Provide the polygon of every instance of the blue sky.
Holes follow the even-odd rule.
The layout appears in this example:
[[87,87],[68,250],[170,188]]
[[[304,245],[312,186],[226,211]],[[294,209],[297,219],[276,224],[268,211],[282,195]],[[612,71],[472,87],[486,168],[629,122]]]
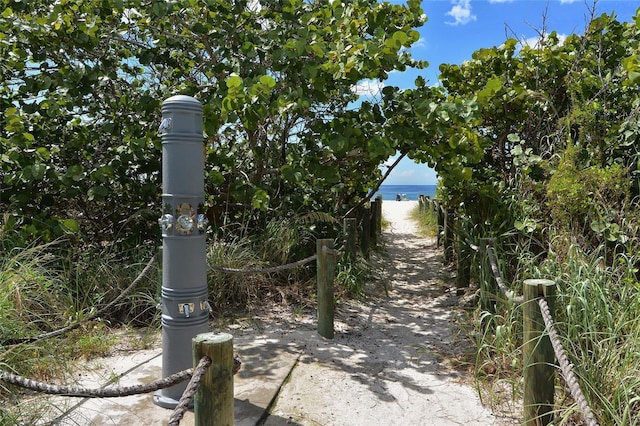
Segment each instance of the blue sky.
[[[536,40],[538,32],[545,26],[547,32],[555,31],[561,36],[583,33],[590,11],[594,7],[593,0],[422,0],[422,7],[428,19],[424,26],[418,29],[422,38],[410,49],[414,58],[428,61],[430,66],[426,69],[392,73],[384,84],[407,88],[414,87],[415,76],[421,75],[432,85],[438,82],[438,68],[441,63],[458,64],[470,58],[474,51],[484,47],[499,46],[508,36],[523,40]],[[425,165],[413,163],[410,159],[405,158],[390,175],[384,184],[435,184],[437,180],[436,173]],[[596,16],[614,12],[619,21],[631,22],[640,2],[633,0],[598,0],[595,6]],[[403,4],[402,0],[391,3]]]

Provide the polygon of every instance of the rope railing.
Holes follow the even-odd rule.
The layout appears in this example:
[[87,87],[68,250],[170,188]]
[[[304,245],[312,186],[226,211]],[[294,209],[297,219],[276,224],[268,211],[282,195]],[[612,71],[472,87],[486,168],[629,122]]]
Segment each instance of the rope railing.
[[[51,395],[58,395],[68,397],[97,398],[116,398],[148,393],[167,388],[189,380],[185,390],[169,418],[168,426],[177,426],[189,409],[202,380],[212,363],[212,358],[203,355],[195,368],[187,369],[147,384],[124,386],[109,386],[98,388],[90,388],[78,386],[54,385],[26,378],[19,375],[0,370],[0,381],[29,390]],[[234,353],[232,374],[235,375],[239,371],[241,363]]]
[[496,256],[493,245],[487,245],[486,248],[487,254],[489,259],[489,263],[497,285],[502,292],[507,298],[508,300],[518,304],[523,302],[524,298],[521,296],[515,296],[515,294],[512,290],[508,289],[505,283],[497,264]]
[[16,345],[30,343],[61,335],[78,328],[87,323],[103,315],[130,293],[151,270],[156,260],[156,256],[154,254],[138,276],[133,280],[129,286],[125,289],[114,299],[106,305],[94,313],[82,320],[65,327],[53,331],[30,337],[6,339],[0,342],[1,344],[8,345]]
[[55,385],[29,379],[22,376],[4,371],[0,371],[0,380],[10,384],[41,393],[71,397],[96,398],[114,398],[152,392],[170,387],[190,379],[193,374],[194,369],[186,369],[148,384],[127,386],[93,388],[89,388],[77,386],[71,386]]
[[229,268],[211,265],[208,265],[209,269],[216,271],[234,274],[252,274],[271,273],[280,272],[286,270],[293,269],[311,262],[317,259],[317,253],[308,257],[288,264],[277,266],[258,269],[243,269]]
[[194,370],[190,380],[183,394],[171,415],[169,419],[168,426],[178,426],[186,411],[188,410],[203,377],[208,367],[212,364],[212,360],[207,356],[203,356]]
[[[558,366],[565,380],[569,392],[581,411],[588,426],[599,426],[588,404],[580,387],[577,377],[573,371],[573,365],[570,363],[562,344],[559,339],[558,334],[554,326],[551,310],[547,301],[544,297],[538,297],[537,301],[540,309],[540,313],[544,322],[546,334],[549,338]],[[497,264],[497,257],[491,241],[487,239],[478,249],[480,250],[484,247],[488,257],[492,274],[500,290],[509,300],[518,304],[524,304],[525,300],[524,296],[515,296],[513,291],[508,289],[501,274]],[[534,345],[537,351],[541,345]],[[469,245],[474,251],[476,246],[472,247]]]
[[543,298],[539,298],[538,302],[548,335],[550,339],[553,349],[561,371],[571,395],[582,412],[584,418],[588,426],[599,426],[588,404],[580,387],[577,377],[573,371],[573,366],[570,362],[563,347],[553,323],[552,316],[547,301]]

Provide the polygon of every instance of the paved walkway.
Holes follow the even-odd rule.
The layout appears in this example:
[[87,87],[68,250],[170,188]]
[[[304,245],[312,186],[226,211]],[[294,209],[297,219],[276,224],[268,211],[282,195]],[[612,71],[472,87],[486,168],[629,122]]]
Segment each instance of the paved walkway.
[[[336,312],[336,337],[330,341],[316,334],[314,315],[287,316],[266,322],[254,321],[225,330],[234,336],[234,345],[243,362],[242,370],[235,377],[236,425],[368,426],[381,425],[425,426],[432,425],[499,425],[490,411],[482,407],[478,397],[468,378],[448,365],[446,359],[468,349],[467,342],[454,339],[451,332],[457,298],[449,286],[441,281],[441,258],[432,241],[416,237],[413,225],[404,217],[396,218],[398,205],[389,205],[384,216],[391,219],[392,227],[385,233],[389,262],[379,281],[389,289],[388,295],[369,299],[364,302],[351,301],[338,306]],[[123,398],[79,401],[59,400],[54,407],[57,425],[165,425],[172,411],[155,406],[150,394]],[[146,383],[161,377],[161,351],[156,349],[97,361],[94,373],[83,378],[85,383],[102,383],[116,375],[121,376],[120,385]],[[188,412],[181,425],[193,425],[193,414]],[[412,202],[401,202],[407,213]]]

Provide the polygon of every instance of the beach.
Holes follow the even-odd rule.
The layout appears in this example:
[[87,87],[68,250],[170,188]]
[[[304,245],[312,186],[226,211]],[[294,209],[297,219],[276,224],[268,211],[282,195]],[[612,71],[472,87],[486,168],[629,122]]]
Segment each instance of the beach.
[[395,233],[407,233],[407,234],[416,232],[416,225],[414,221],[409,218],[410,212],[418,206],[418,201],[387,201],[383,200],[382,207],[382,212],[383,216],[390,224],[390,232]]

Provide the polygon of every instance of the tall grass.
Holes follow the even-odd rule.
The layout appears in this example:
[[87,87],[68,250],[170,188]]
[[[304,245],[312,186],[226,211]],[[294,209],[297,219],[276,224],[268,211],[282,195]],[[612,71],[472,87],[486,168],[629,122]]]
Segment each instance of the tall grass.
[[380,277],[380,271],[376,271],[376,267],[373,263],[362,257],[358,257],[351,259],[345,256],[341,256],[338,260],[336,267],[335,290],[337,298],[343,297],[361,299],[366,297],[368,289],[367,285],[376,281],[376,275]]
[[[209,300],[214,310],[220,312],[241,305],[246,305],[258,296],[260,289],[268,285],[268,276],[262,273],[248,274],[231,273],[212,270],[208,275]],[[267,265],[255,249],[252,241],[246,238],[237,237],[228,241],[220,240],[214,240],[209,246],[207,253],[207,261],[209,265],[228,269],[249,270],[259,270]]]
[[24,249],[13,249],[0,259],[0,335],[4,340],[19,338],[35,334],[40,331],[49,331],[55,326],[65,322],[70,307],[73,303],[60,276],[55,270],[57,259],[50,251],[51,245],[29,247]]
[[559,333],[574,365],[574,369],[581,380],[590,406],[602,424],[640,425],[640,377],[637,373],[640,368],[640,284],[637,279],[637,267],[640,263],[640,256],[618,256],[613,265],[606,267],[604,260],[604,247],[590,254],[583,252],[576,244],[569,249],[567,258],[560,263],[551,255],[536,271],[542,276],[555,277],[558,287],[557,307],[556,311]]
[[226,238],[217,238],[210,242],[207,253],[208,265],[230,269],[258,271],[251,274],[211,270],[208,277],[209,299],[214,311],[223,312],[236,308],[247,308],[259,300],[265,300],[269,297],[279,296],[281,302],[287,303],[287,299],[300,296],[300,285],[308,282],[313,273],[307,265],[275,272],[265,273],[259,271],[266,268],[282,266],[299,260],[315,253],[315,234],[313,229],[316,224],[333,220],[329,215],[318,213],[272,220],[267,223],[262,231],[250,236],[235,236]]
[[[110,328],[120,324],[157,325],[159,314],[155,308],[157,274],[144,278],[136,289],[118,305],[92,321],[81,322],[114,298],[137,277],[147,260],[136,262],[133,256],[144,257],[150,255],[143,250],[135,253],[110,254],[105,250],[89,253],[71,253],[55,243],[25,247],[14,247],[9,241],[2,241],[0,253],[0,368],[38,380],[59,381],[69,377],[73,380],[72,370],[79,367],[76,361],[108,354],[113,351],[119,337]],[[0,411],[0,424],[30,424],[39,418],[38,406],[22,404],[22,389],[0,385],[2,404]],[[22,340],[65,327],[81,321],[80,327],[55,337],[30,342]]]
[[[640,377],[637,373],[640,367],[640,284],[637,279],[637,267],[640,263],[640,256],[618,256],[612,266],[605,266],[605,247],[588,254],[573,244],[561,258],[550,252],[544,261],[520,264],[517,276],[521,278],[552,278],[557,285],[555,324],[589,405],[601,424],[640,425]],[[522,357],[522,322],[520,306],[499,304],[495,313],[480,310],[476,312],[478,344],[477,372],[485,391],[484,395],[499,404],[505,402],[504,397],[500,402],[495,390],[507,387],[511,388],[511,402],[521,399]],[[564,381],[559,379],[556,388],[556,424],[576,424],[581,418],[576,404],[567,393]]]
[[421,235],[431,237],[436,237],[438,232],[438,219],[437,214],[433,211],[429,209],[426,211],[420,211],[419,205],[411,210],[409,214],[410,219],[414,220],[418,226],[418,231]]

